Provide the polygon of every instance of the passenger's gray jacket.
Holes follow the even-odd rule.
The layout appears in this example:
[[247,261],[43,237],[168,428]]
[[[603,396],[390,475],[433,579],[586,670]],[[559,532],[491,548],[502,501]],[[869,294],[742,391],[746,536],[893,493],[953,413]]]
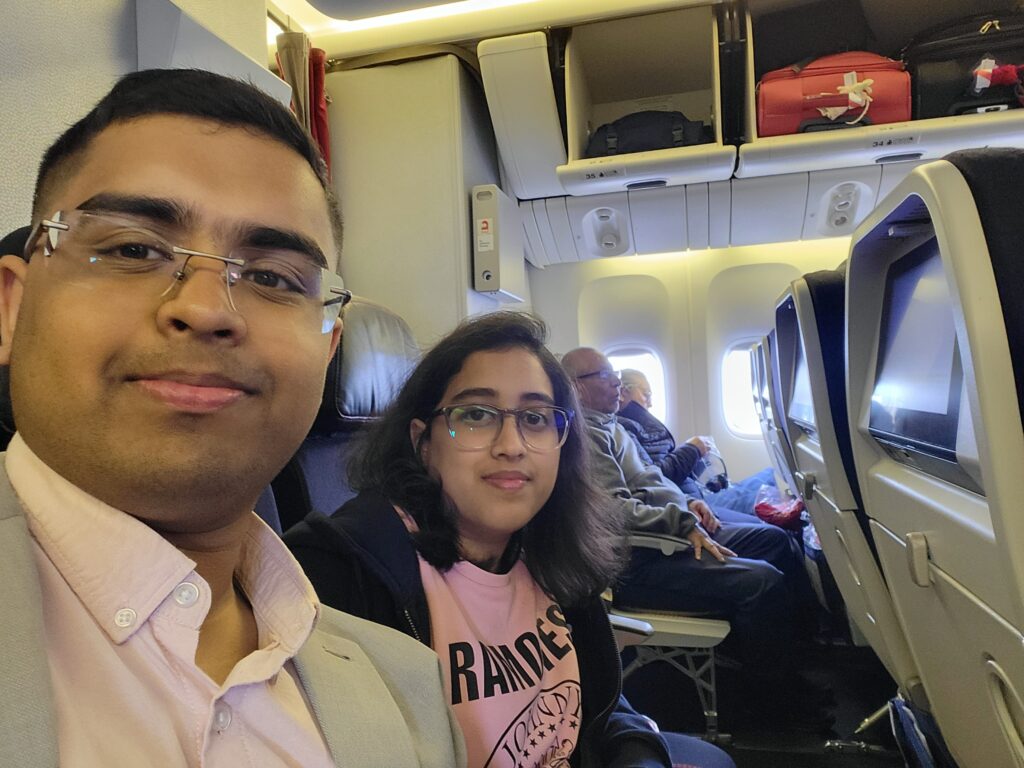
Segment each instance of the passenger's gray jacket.
[[[336,765],[352,768],[374,765],[416,768],[448,768],[465,765],[464,744],[443,696],[438,659],[429,649],[400,633],[323,606],[319,622],[293,661],[301,683]],[[0,646],[5,656],[4,673],[0,678],[0,765],[27,768],[55,768],[59,765],[56,720],[44,642],[41,591],[26,520],[2,465],[0,453],[0,580],[5,594],[0,603]]]
[[689,498],[673,483],[666,478],[658,467],[645,465],[631,436],[617,421],[615,416],[587,409],[585,415],[589,435],[593,443],[592,470],[596,484],[616,499],[631,531],[667,534],[680,537],[686,536],[697,525],[697,519],[688,509]]

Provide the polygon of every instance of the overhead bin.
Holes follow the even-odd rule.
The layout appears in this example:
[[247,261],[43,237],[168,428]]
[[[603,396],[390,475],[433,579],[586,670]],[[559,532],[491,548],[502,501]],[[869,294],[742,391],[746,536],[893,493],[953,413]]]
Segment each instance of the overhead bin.
[[[572,195],[584,195],[730,179],[735,165],[736,149],[722,144],[718,27],[713,4],[648,15],[604,21],[573,27],[565,51],[565,88],[568,158],[555,172],[565,191]],[[700,121],[706,128],[702,144],[587,158],[588,141],[601,127],[632,114],[647,111],[680,112],[690,121]]]
[[[935,160],[955,150],[977,147],[1024,147],[1024,109],[860,126],[844,129],[811,132],[792,135],[763,137],[759,135],[757,121],[757,83],[764,73],[758,70],[758,64],[766,59],[758,54],[759,44],[774,49],[782,46],[772,37],[784,34],[783,25],[762,23],[748,13],[746,18],[747,64],[745,116],[747,141],[740,146],[736,178],[749,178],[782,174]],[[763,27],[766,35],[758,37]]]

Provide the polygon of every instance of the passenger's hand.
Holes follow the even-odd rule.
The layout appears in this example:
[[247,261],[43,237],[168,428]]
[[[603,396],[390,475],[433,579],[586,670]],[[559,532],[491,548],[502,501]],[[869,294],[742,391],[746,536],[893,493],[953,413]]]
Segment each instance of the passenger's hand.
[[701,457],[705,456],[709,450],[708,446],[702,438],[698,436],[693,436],[685,442],[698,448]]
[[720,528],[720,522],[711,509],[703,500],[693,499],[688,503],[688,508],[693,514],[697,516],[701,525],[709,534],[714,535]]
[[700,527],[695,527],[685,538],[692,544],[695,558],[701,561],[703,551],[706,550],[716,559],[721,562],[725,562],[726,556],[735,556],[734,552],[710,539]]

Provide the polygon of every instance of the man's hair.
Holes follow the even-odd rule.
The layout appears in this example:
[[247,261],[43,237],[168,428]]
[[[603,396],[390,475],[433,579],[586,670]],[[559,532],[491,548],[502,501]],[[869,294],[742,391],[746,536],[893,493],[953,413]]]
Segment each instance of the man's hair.
[[[413,536],[419,553],[432,565],[444,571],[462,558],[458,548],[457,511],[438,481],[431,477],[410,437],[410,422],[416,418],[428,424],[422,439],[430,439],[434,414],[450,382],[462,368],[467,358],[475,352],[524,349],[536,357],[551,382],[555,404],[573,412],[566,441],[562,448],[553,492],[538,513],[509,543],[519,551],[531,575],[544,590],[565,608],[602,592],[615,578],[624,560],[624,522],[592,483],[589,467],[588,438],[574,387],[563,368],[545,345],[546,327],[541,320],[522,313],[498,312],[464,322],[425,355],[390,408],[367,436],[362,450],[351,466],[351,484],[359,490],[375,490],[403,509],[416,521],[419,531]],[[441,439],[451,439],[443,429],[433,432]]]
[[147,116],[175,115],[207,120],[226,126],[250,130],[288,146],[306,160],[316,176],[326,196],[337,248],[341,249],[342,227],[338,206],[330,187],[327,169],[316,143],[289,110],[265,92],[246,82],[198,69],[157,69],[130,73],[121,78],[106,96],[85,116],[64,132],[46,152],[40,165],[33,200],[33,223],[52,212],[43,208],[53,196],[56,188],[67,180],[80,165],[91,142],[104,130],[113,124]]
[[639,385],[642,379],[647,379],[644,373],[635,369],[622,369],[620,372],[621,387],[631,389],[634,387]]

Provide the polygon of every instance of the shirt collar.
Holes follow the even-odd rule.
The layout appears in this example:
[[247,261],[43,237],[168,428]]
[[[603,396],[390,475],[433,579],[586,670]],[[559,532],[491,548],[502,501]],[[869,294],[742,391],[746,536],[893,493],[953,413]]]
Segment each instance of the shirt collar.
[[[201,582],[194,562],[144,523],[86,493],[47,466],[16,433],[6,452],[6,471],[23,507],[33,537],[98,624],[116,644],[123,643],[137,631],[183,581]],[[236,577],[251,602],[260,629],[261,643],[275,641],[293,653],[305,642],[319,614],[319,604],[308,580],[276,534],[256,516],[247,534]]]

